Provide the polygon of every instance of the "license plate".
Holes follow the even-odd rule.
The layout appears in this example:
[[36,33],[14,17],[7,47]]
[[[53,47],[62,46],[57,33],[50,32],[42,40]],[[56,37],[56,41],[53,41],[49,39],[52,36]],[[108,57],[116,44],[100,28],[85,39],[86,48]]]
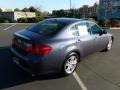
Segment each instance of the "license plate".
[[14,63],[19,65],[20,63],[18,58],[14,57],[13,59]]

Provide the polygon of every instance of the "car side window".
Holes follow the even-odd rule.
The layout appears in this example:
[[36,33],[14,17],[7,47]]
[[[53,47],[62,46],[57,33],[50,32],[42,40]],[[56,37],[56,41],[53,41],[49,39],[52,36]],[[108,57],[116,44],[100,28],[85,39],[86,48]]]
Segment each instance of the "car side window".
[[101,34],[102,30],[95,24],[94,23],[90,23],[89,26],[89,30],[91,30],[92,34]]
[[79,36],[79,32],[76,25],[75,25],[73,26],[72,26],[70,30],[72,34],[72,35],[77,36]]
[[81,36],[85,36],[90,34],[90,32],[89,32],[87,27],[86,24],[85,24],[81,23],[83,24],[79,24],[78,23],[77,28],[79,32],[80,37]]
[[80,23],[81,24],[77,24],[71,27],[72,35],[77,36],[85,36],[90,34],[90,32],[87,27],[86,24]]

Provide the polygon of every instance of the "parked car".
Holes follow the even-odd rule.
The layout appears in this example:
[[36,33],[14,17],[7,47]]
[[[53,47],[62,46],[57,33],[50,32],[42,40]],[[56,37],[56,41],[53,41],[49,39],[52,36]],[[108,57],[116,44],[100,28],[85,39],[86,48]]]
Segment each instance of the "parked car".
[[95,52],[104,50],[108,51],[111,49],[113,42],[113,35],[103,30],[96,24],[90,21],[81,19],[69,18],[53,18],[51,19],[47,19],[36,24],[31,27],[21,31],[15,32],[11,48],[11,50],[13,54],[13,60],[17,65],[25,70],[30,72],[35,75],[39,74],[43,74],[54,73],[60,72],[66,75],[69,75],[73,73],[81,59],[82,58],[86,56]]

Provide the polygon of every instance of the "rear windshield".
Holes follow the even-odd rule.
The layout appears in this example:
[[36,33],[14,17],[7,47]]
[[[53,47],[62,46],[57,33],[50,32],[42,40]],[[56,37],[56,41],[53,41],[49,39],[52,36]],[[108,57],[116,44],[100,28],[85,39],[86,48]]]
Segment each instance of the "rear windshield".
[[31,31],[37,33],[41,35],[53,35],[60,31],[62,29],[67,25],[65,22],[61,22],[56,20],[47,20],[43,21],[35,25],[28,29]]

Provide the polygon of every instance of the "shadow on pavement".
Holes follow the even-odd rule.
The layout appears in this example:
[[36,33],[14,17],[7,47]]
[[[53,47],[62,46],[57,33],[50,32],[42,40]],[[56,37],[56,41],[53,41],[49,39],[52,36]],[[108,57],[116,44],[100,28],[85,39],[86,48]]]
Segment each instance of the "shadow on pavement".
[[12,58],[10,54],[11,54],[10,51],[9,47],[4,47],[0,48],[0,89],[8,88],[14,86],[18,85],[23,84],[37,80],[48,80],[53,79],[62,78],[63,76],[56,74],[58,75],[49,75],[41,76],[33,77],[28,73],[24,71],[18,67],[12,62]]

